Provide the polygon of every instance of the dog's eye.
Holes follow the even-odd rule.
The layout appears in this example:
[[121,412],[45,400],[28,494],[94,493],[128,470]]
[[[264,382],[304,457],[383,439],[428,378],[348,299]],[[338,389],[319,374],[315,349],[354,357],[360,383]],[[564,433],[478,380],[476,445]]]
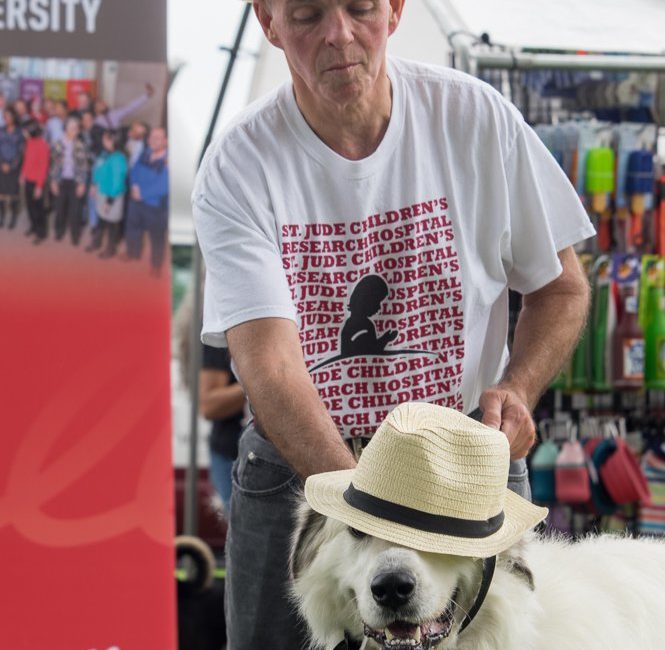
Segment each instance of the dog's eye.
[[366,537],[367,535],[363,532],[351,527],[348,527],[348,530],[353,537],[358,539],[362,539]]

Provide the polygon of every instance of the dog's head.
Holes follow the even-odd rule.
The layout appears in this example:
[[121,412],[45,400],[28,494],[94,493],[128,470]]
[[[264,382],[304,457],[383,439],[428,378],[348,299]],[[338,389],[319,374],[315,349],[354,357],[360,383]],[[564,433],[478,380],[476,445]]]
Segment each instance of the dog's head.
[[[358,642],[366,635],[385,650],[428,650],[435,647],[452,647],[465,614],[473,604],[481,578],[482,561],[471,558],[420,552],[366,535],[339,522],[320,515],[303,503],[294,535],[291,560],[292,592],[300,610],[310,629],[314,646],[329,649],[340,641],[345,631]],[[530,583],[531,575],[523,564],[512,555],[506,564],[525,581]]]

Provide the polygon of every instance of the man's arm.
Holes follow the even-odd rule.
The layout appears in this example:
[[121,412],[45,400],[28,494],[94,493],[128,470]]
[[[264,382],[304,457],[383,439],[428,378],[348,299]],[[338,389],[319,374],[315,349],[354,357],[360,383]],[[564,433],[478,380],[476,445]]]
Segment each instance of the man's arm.
[[559,252],[559,258],[563,267],[561,275],[541,289],[523,296],[523,305],[518,318],[510,361],[503,378],[498,385],[490,388],[483,393],[479,401],[484,423],[505,432],[510,442],[512,459],[525,457],[535,440],[535,427],[530,413],[552,379],[568,359],[577,343],[587,318],[590,296],[588,281],[573,249],[569,247]]
[[328,413],[306,368],[296,325],[290,319],[266,318],[246,322],[231,329],[226,333],[230,351],[236,365],[239,377],[254,411],[257,423],[290,466],[303,478],[315,473],[354,468],[355,460]]

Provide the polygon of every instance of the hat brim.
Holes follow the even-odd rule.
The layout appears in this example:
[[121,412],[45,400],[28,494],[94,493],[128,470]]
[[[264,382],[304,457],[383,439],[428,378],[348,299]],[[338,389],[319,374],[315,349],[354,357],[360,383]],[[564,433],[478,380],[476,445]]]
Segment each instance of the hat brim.
[[490,536],[482,538],[466,538],[423,531],[369,514],[351,506],[345,501],[343,494],[352,481],[354,470],[343,470],[312,475],[305,482],[305,497],[310,506],[317,512],[342,522],[355,529],[378,538],[417,550],[426,552],[483,558],[490,557],[504,551],[518,541],[524,533],[532,528],[547,516],[549,509],[536,506],[507,489],[504,507],[504,521],[500,528]]

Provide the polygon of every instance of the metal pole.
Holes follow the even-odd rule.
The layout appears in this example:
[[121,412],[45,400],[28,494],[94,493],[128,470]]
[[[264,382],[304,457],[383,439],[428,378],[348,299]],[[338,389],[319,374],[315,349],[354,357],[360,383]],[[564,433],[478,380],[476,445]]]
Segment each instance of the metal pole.
[[648,72],[659,71],[665,71],[665,56],[647,55],[559,54],[530,53],[517,50],[505,52],[487,52],[471,53],[471,58],[475,60],[478,68],[499,69],[540,70],[544,69],[638,71]]
[[[198,413],[199,391],[199,373],[201,365],[201,344],[199,339],[202,321],[202,299],[201,295],[202,269],[202,259],[198,242],[195,235],[192,251],[192,265],[194,289],[192,319],[189,337],[190,359],[189,378],[191,407],[190,414],[189,463],[186,476],[183,530],[185,534],[196,535],[198,530],[198,497],[197,493],[198,471],[197,457],[198,453]],[[207,148],[212,140],[223,102],[240,48],[252,5],[246,4],[232,49],[222,48],[229,52],[229,59],[223,80],[199,159],[197,169],[201,165]]]

